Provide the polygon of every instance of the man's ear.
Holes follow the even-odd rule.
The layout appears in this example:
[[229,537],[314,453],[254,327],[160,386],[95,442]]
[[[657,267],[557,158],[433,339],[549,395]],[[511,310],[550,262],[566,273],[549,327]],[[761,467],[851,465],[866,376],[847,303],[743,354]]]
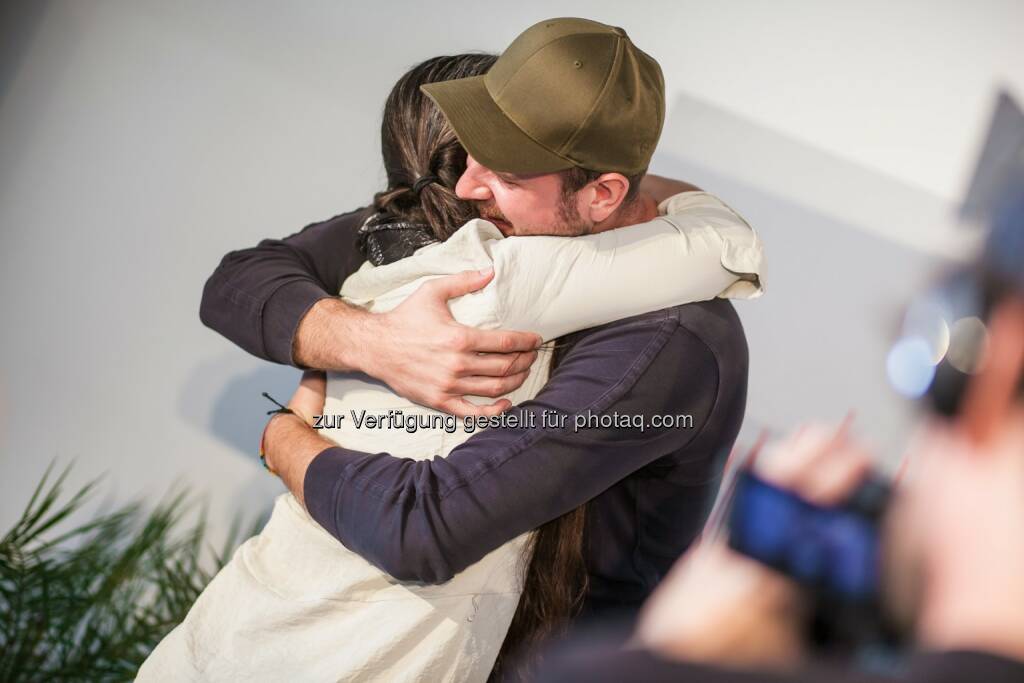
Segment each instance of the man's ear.
[[1013,298],[997,305],[989,318],[987,345],[983,362],[978,372],[970,381],[964,393],[960,422],[969,437],[980,444],[995,434],[1004,419],[1019,399],[1017,392],[1024,370],[1024,300]]
[[600,223],[606,219],[620,207],[624,200],[629,188],[629,182],[625,176],[619,173],[612,172],[603,174],[589,184],[591,191],[587,196],[589,200],[585,206],[580,208],[581,214],[595,224]]

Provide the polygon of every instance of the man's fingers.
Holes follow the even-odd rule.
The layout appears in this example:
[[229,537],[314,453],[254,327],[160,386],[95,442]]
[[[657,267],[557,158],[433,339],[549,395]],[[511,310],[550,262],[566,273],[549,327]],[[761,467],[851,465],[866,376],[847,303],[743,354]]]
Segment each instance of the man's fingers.
[[834,450],[830,456],[821,460],[817,466],[807,471],[801,478],[796,489],[797,493],[806,500],[817,505],[829,506],[838,504],[847,499],[870,471],[871,463],[870,457],[864,451],[849,447]]
[[454,397],[443,405],[442,410],[460,417],[475,416],[479,416],[490,417],[499,415],[512,407],[512,403],[506,399],[501,399],[491,404],[483,405],[477,405],[461,397]]
[[757,468],[761,476],[772,483],[790,490],[808,501],[821,505],[832,505],[842,502],[871,469],[871,457],[867,452],[851,444],[847,435],[848,425],[844,423],[838,430],[832,427],[814,425],[803,428],[775,446],[770,457],[758,459]]
[[478,271],[467,271],[434,279],[427,283],[424,287],[429,287],[432,292],[445,300],[464,295],[481,289],[490,282],[494,274],[493,267]]
[[537,358],[537,351],[529,351],[510,354],[477,354],[467,357],[462,370],[459,374],[466,377],[477,376],[503,377],[520,373],[529,369]]
[[822,456],[835,433],[835,429],[822,425],[803,425],[789,436],[772,445],[765,457],[757,459],[756,469],[764,479],[778,486],[794,489],[803,474],[815,466],[816,461]]
[[534,333],[509,330],[484,330],[466,327],[465,334],[466,349],[482,353],[509,353],[531,351],[537,349],[542,343],[540,336]]
[[495,398],[511,392],[520,386],[525,380],[528,375],[528,370],[504,377],[492,377],[476,376],[460,378],[455,385],[456,389],[455,393],[462,395],[471,395]]

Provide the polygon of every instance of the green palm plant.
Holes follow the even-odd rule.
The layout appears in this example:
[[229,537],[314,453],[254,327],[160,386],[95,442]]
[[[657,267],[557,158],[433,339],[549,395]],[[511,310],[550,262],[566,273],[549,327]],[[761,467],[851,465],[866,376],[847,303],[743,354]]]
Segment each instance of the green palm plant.
[[175,493],[149,512],[139,503],[127,504],[61,531],[70,519],[96,493],[97,481],[90,482],[69,496],[62,496],[68,467],[51,482],[52,464],[43,476],[21,516],[0,541],[0,681],[130,681],[150,651],[184,617],[194,600],[227,558],[242,535],[237,519],[221,551],[209,550],[205,543],[205,514],[183,529],[183,515],[191,505],[185,493]]

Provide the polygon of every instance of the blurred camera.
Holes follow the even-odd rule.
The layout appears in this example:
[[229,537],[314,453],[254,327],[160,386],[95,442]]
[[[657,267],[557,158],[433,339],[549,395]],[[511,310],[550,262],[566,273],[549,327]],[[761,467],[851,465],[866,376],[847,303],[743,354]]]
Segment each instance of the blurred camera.
[[813,504],[786,490],[773,485],[747,470],[739,474],[729,517],[729,547],[794,579],[808,592],[813,608],[807,634],[808,641],[826,649],[839,650],[855,647],[866,642],[897,643],[901,636],[886,617],[883,609],[880,526],[891,496],[890,485],[882,478],[874,475],[861,483],[848,499],[839,505],[826,507]]

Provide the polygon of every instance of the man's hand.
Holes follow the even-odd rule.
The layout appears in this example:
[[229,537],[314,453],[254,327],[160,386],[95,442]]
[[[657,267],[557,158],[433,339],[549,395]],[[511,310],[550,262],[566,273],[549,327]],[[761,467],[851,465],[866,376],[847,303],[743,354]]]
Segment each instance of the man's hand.
[[447,304],[448,300],[483,288],[493,277],[493,268],[485,271],[471,271],[435,279],[426,283],[393,310],[382,314],[375,314],[347,305],[338,298],[320,301],[303,319],[295,336],[295,360],[304,366],[342,371],[358,370],[384,381],[398,394],[417,403],[462,417],[468,415],[496,416],[512,406],[506,398],[487,405],[477,405],[465,399],[466,394],[494,398],[518,388],[526,378],[542,339],[532,333],[502,330],[481,330],[459,324],[452,316]]

